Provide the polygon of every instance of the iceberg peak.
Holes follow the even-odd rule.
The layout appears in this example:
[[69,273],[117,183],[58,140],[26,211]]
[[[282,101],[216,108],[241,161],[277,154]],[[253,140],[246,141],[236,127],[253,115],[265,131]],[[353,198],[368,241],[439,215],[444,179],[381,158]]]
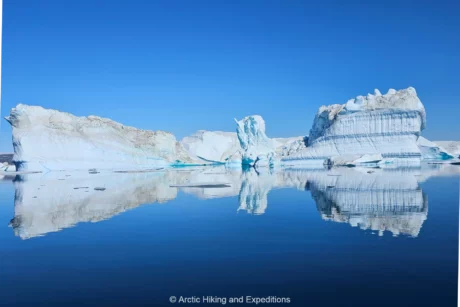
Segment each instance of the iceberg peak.
[[387,93],[387,95],[392,95],[396,94],[396,90],[392,88],[390,88]]

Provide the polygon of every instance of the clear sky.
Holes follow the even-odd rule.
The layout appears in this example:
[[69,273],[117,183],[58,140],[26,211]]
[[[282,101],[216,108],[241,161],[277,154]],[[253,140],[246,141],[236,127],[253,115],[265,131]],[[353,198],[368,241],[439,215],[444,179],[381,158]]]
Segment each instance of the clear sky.
[[[2,97],[1,112],[3,117],[19,102],[70,112],[77,115],[98,115],[140,128],[171,131],[179,139],[200,129],[235,131],[234,119],[253,114],[261,114],[266,121],[268,137],[307,135],[317,109],[323,104],[344,103],[350,98],[379,89],[384,93],[390,88],[415,87],[427,110],[428,120],[424,136],[434,140],[460,140],[459,100],[460,42],[460,5],[453,2],[433,1],[429,4],[422,1],[341,1],[312,5],[308,1],[200,0],[139,1],[95,0],[4,0],[3,17]],[[11,129],[6,121],[1,122],[0,151],[11,151]]]

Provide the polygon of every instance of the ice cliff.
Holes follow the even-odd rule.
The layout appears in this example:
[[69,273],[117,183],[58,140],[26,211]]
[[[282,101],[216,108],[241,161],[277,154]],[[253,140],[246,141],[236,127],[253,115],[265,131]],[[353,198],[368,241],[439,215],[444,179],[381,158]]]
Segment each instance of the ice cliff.
[[173,134],[163,131],[151,131],[138,129],[124,125],[108,119],[94,116],[82,117],[77,117],[71,114],[35,106],[19,104],[11,110],[10,115],[5,118],[12,125],[12,133],[14,153],[13,161],[19,171],[73,170],[92,169],[141,169],[163,167],[177,162],[184,163],[194,163]]
[[315,117],[308,139],[307,147],[282,159],[288,164],[300,160],[316,159],[323,161],[335,156],[347,156],[380,155],[385,159],[406,159],[421,160],[421,152],[417,140],[426,124],[426,117],[425,110],[414,88],[410,87],[399,91],[391,89],[384,96],[377,90],[372,94],[365,96],[359,96],[342,105],[338,104],[320,107]]

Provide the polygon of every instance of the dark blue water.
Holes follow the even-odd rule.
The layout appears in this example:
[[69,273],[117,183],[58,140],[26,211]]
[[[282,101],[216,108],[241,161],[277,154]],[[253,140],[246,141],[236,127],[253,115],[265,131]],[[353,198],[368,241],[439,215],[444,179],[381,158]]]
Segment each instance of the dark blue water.
[[[66,211],[52,209],[63,205],[65,191],[52,190],[53,180],[29,186],[17,178],[15,182],[4,180],[0,185],[0,304],[9,306],[113,306],[172,305],[169,301],[170,296],[264,297],[273,296],[290,299],[290,306],[456,306],[457,297],[459,207],[459,176],[433,176],[413,188],[401,187],[402,193],[412,193],[405,199],[396,200],[387,194],[374,191],[393,189],[391,178],[363,199],[385,204],[382,208],[368,211],[369,203],[356,195],[364,193],[362,183],[352,187],[326,186],[318,189],[318,181],[310,180],[295,187],[271,187],[264,195],[262,180],[255,177],[245,183],[251,187],[249,194],[239,189],[239,193],[219,198],[212,189],[202,190],[207,196],[178,188],[173,198],[163,203],[132,204],[124,213],[107,207],[121,198],[110,199],[111,189],[95,192],[89,187],[87,194],[94,199],[81,208],[81,202],[64,206],[65,210],[76,209],[71,215],[74,221],[66,224]],[[351,218],[378,223],[383,230],[381,237],[373,227],[352,227]],[[131,193],[165,192],[153,184],[141,191],[139,187]],[[260,210],[240,207],[249,197]],[[49,194],[41,205],[46,209],[32,207],[32,201],[42,198]],[[31,195],[28,190],[49,187],[43,194]],[[95,203],[99,204],[98,214],[86,213]],[[66,225],[58,231],[47,231],[49,225]],[[359,206],[352,210],[344,208],[350,203]],[[102,211],[105,219],[96,221]],[[415,201],[416,207],[406,203]],[[335,189],[338,193],[326,194]],[[45,231],[33,231],[34,227]],[[89,221],[81,216],[93,218]]]

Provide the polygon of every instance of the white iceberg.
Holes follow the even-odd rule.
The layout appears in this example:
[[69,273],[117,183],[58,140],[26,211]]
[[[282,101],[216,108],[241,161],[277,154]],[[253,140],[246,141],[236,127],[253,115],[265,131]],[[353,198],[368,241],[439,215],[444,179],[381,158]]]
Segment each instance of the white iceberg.
[[266,136],[265,131],[265,123],[261,116],[257,115],[248,116],[239,121],[235,120],[237,124],[237,133],[240,144],[243,151],[242,158],[242,164],[252,166],[272,166],[275,164],[276,152],[276,146],[274,141]]
[[337,104],[329,106],[321,106],[314,120],[313,126],[308,137],[307,147],[282,159],[284,164],[295,164],[299,160],[317,159],[322,160],[337,156],[354,155],[381,155],[385,159],[406,159],[420,162],[421,154],[417,141],[426,124],[426,116],[424,107],[418,97],[414,88],[410,87],[404,90],[396,91],[391,89],[383,96],[377,89],[373,95],[359,96],[342,105]]
[[[351,99],[342,105],[338,104],[320,107],[308,136],[287,138],[270,138],[266,136],[264,119],[258,115],[248,116],[237,122],[236,132],[209,131],[201,130],[178,142],[173,134],[163,131],[149,131],[123,125],[112,120],[94,116],[79,117],[63,112],[19,104],[6,119],[12,126],[14,155],[13,161],[18,172],[61,170],[117,169],[124,170],[152,169],[172,166],[222,164],[229,166],[272,166],[321,168],[325,165],[387,165],[395,162],[409,166],[420,163],[422,159],[442,160],[460,157],[460,142],[430,142],[420,135],[426,124],[425,109],[413,87],[397,91],[391,89],[384,96],[377,90],[372,94]],[[0,171],[13,171],[13,167],[3,166]]]
[[196,163],[186,152],[173,134],[163,131],[151,131],[138,129],[124,125],[108,119],[94,116],[82,117],[77,117],[71,114],[39,107],[20,104],[5,118],[12,125],[14,155],[13,159],[18,171],[77,170],[90,169],[142,169],[168,166],[177,163]]

